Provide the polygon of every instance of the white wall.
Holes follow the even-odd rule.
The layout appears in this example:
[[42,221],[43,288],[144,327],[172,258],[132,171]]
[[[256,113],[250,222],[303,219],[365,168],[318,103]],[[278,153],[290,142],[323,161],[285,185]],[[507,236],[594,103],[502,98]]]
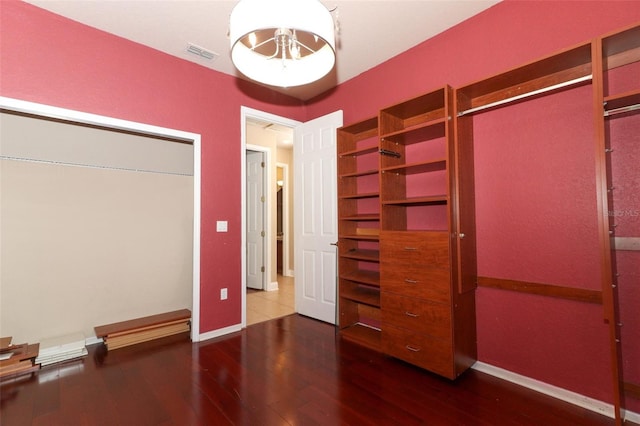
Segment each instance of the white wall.
[[[13,147],[16,141],[25,143],[35,136],[33,122],[13,128],[13,117],[2,114],[0,141],[0,247],[0,335],[13,336],[16,343],[39,341],[44,338],[80,331],[87,337],[94,336],[93,326],[184,308],[192,308],[193,175],[179,173],[180,165],[168,172],[144,172],[98,167],[82,167],[60,164],[17,160]],[[98,158],[121,157],[128,162],[139,156],[138,168],[144,169],[164,155],[148,149],[114,155],[115,145],[109,145]],[[179,145],[178,151],[193,149],[188,145],[146,138],[155,147],[173,143],[160,163],[172,157],[188,158],[170,150]],[[37,139],[52,144],[58,138],[50,126],[52,122],[46,122]],[[86,128],[81,128],[81,139],[95,141],[99,136],[85,134]],[[124,134],[90,128],[121,140]],[[131,143],[122,146],[131,149]]]

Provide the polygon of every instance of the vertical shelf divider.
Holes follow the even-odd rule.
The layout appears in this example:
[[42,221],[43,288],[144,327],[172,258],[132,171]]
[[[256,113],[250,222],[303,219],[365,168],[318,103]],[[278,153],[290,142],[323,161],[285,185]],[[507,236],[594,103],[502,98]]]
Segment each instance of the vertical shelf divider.
[[618,198],[616,186],[624,186],[614,180],[614,155],[619,162],[624,157],[632,157],[631,153],[621,148],[640,150],[640,146],[625,145],[625,140],[614,140],[610,127],[614,125],[612,121],[637,119],[640,112],[640,81],[637,77],[640,72],[640,25],[636,25],[598,38],[593,43],[593,70],[594,127],[596,156],[596,181],[601,260],[604,317],[609,326],[609,333],[615,424],[620,425],[624,424],[628,398],[638,398],[637,391],[640,385],[627,380],[624,373],[625,345],[631,343],[625,340],[625,329],[637,329],[640,324],[628,323],[623,315],[622,302],[627,306],[635,305],[633,300],[626,300],[634,295],[628,288],[628,274],[616,259],[621,251],[616,246],[616,240],[640,236],[623,234],[635,229],[631,226],[625,226],[625,217],[619,218],[614,212],[620,208],[617,203],[625,201]]

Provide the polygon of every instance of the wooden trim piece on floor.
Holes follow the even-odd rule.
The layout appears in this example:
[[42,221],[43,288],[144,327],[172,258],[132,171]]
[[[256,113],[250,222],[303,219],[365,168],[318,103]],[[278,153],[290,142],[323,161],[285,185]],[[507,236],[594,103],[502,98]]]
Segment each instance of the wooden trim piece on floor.
[[177,322],[185,322],[191,320],[191,311],[187,309],[180,310],[124,321],[116,323],[93,327],[98,338],[103,338],[103,337],[126,334],[127,332],[138,331],[145,329],[149,329],[164,325],[168,323],[173,324]]
[[551,297],[583,302],[587,303],[602,304],[602,291],[568,287],[545,284],[520,281],[488,277],[478,277],[478,285],[482,287],[486,287]]

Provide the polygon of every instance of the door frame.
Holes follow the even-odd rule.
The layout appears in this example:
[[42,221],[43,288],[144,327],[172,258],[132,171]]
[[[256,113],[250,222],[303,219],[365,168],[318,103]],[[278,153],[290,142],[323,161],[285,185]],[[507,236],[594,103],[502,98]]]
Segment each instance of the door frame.
[[108,130],[134,132],[156,137],[166,137],[193,143],[193,230],[192,289],[191,336],[192,342],[198,342],[200,338],[200,249],[201,221],[201,135],[194,133],[125,120],[63,108],[5,97],[0,97],[0,107],[11,111],[25,113],[43,117],[102,127]]
[[282,189],[283,207],[283,227],[286,227],[286,230],[283,230],[283,268],[282,275],[291,277],[294,275],[292,270],[289,267],[289,259],[290,243],[293,231],[293,226],[291,226],[291,232],[289,232],[289,227],[287,226],[289,222],[290,212],[291,207],[289,201],[290,188],[289,187],[289,164],[285,163],[276,162],[276,167],[279,167],[283,169],[283,185]]
[[[301,124],[301,122],[288,118],[269,113],[244,106],[241,106],[240,117],[241,115],[241,141],[240,145],[241,153],[241,246],[241,291],[241,327],[246,328],[246,261],[246,219],[246,151],[249,146],[253,147],[252,150],[258,147],[256,145],[247,145],[247,119],[252,118],[294,128]],[[267,265],[265,265],[265,276],[270,280],[271,272],[271,250],[267,250]],[[267,174],[266,185],[268,186],[271,182],[272,176],[268,167]],[[265,241],[271,241],[269,226],[267,226]],[[266,219],[270,225],[270,215]],[[268,151],[269,148],[259,147]],[[270,214],[269,208],[266,215]]]
[[[265,200],[262,204],[262,210],[263,226],[265,234],[262,241],[263,265],[265,269],[262,276],[261,290],[269,290],[270,269],[271,254],[268,248],[270,235],[268,225],[271,219],[270,212],[270,208],[268,194],[268,184],[272,178],[270,171],[271,155],[269,148],[257,145],[246,144],[245,155],[245,169],[243,175],[244,179],[243,194],[244,206],[242,211],[244,216],[243,226],[244,246],[246,247],[247,224],[246,219],[247,195],[246,190],[246,155],[247,151],[261,152],[264,163],[262,192]],[[243,272],[244,287],[243,295],[246,293],[246,257]],[[246,248],[243,252],[246,256]]]

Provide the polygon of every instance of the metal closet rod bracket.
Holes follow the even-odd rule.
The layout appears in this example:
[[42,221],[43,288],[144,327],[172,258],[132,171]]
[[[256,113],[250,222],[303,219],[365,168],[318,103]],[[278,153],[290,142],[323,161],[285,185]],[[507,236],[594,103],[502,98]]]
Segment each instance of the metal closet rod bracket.
[[379,149],[379,153],[382,155],[389,156],[397,158],[401,158],[402,155],[399,153],[398,152],[385,149]]

